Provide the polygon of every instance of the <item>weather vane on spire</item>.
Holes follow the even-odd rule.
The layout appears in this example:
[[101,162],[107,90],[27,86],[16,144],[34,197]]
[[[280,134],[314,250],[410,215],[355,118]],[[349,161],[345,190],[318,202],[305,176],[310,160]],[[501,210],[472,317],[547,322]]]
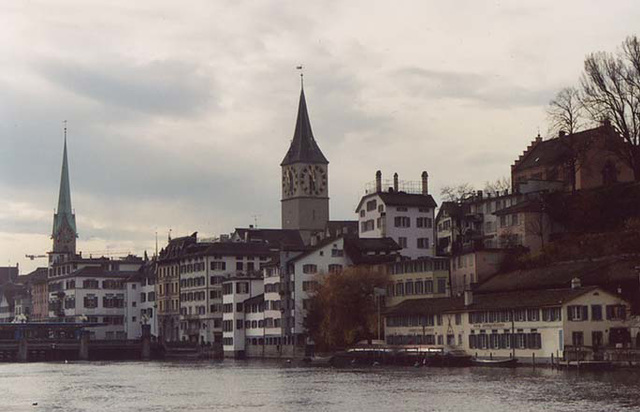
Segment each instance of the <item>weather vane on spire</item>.
[[64,138],[66,142],[67,134],[67,120],[65,120],[63,121],[64,127]]
[[304,75],[303,70],[303,66],[301,65],[299,65],[295,68],[298,70],[300,70],[301,83],[301,87],[303,87],[303,77]]

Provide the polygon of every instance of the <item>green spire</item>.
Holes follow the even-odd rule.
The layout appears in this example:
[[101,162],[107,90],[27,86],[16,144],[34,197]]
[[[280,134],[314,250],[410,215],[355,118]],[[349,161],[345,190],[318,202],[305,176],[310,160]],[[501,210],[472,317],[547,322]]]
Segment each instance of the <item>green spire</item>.
[[70,190],[69,177],[68,163],[67,154],[67,146],[66,137],[65,135],[64,144],[63,159],[61,175],[59,196],[58,203],[57,214],[66,214],[71,215],[72,211]]
[[75,239],[77,235],[75,216],[72,209],[70,190],[66,135],[66,125],[65,132],[63,157],[59,193],[58,206],[54,218],[52,236],[54,240],[54,251],[62,250],[75,253]]

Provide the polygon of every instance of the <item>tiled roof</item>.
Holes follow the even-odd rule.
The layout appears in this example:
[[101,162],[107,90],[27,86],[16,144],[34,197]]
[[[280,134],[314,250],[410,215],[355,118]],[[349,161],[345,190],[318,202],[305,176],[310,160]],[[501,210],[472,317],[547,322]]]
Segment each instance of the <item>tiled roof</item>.
[[538,142],[525,154],[523,158],[516,163],[513,171],[518,171],[543,165],[551,165],[563,163],[575,156],[574,151],[580,147],[589,143],[590,139],[600,135],[612,135],[613,129],[608,126],[602,126],[568,135]]
[[572,279],[576,277],[580,278],[582,285],[597,285],[602,286],[611,285],[617,287],[620,283],[631,282],[637,282],[638,274],[635,267],[640,265],[640,256],[629,256],[625,257],[612,257],[593,260],[586,260],[558,263],[543,267],[509,272],[494,275],[478,286],[476,293],[491,293],[501,291],[528,290],[537,290],[547,288],[561,288],[569,286]]
[[400,192],[379,192],[366,195],[362,197],[355,211],[359,211],[363,203],[368,199],[377,195],[388,206],[395,206],[418,207],[433,208],[437,207],[437,204],[431,195],[415,194]]
[[138,273],[137,271],[110,271],[106,270],[101,266],[87,266],[89,267],[84,267],[73,272],[62,276],[58,276],[50,279],[52,281],[63,279],[78,277],[95,277],[116,278],[120,278],[125,279],[130,277]]
[[283,166],[299,162],[308,163],[312,163],[329,164],[316,142],[313,135],[308,115],[306,101],[303,88],[300,95],[298,114],[294,135],[290,147],[281,164]]
[[245,304],[243,305],[248,305],[260,303],[264,302],[264,294],[261,294],[257,295],[247,299],[243,302]]
[[386,315],[413,315],[436,314],[447,312],[514,309],[535,308],[562,305],[586,293],[600,289],[595,286],[577,288],[547,289],[532,291],[516,291],[486,294],[473,294],[472,304],[465,306],[463,297],[428,299],[410,299],[390,308],[386,311]]
[[285,248],[289,249],[304,248],[304,243],[298,230],[290,229],[269,229],[247,228],[236,228],[235,233],[243,240],[250,242],[262,242],[268,245],[272,248]]
[[[344,251],[354,264],[375,264],[392,262],[396,260],[396,252],[402,248],[391,238],[378,238],[366,239],[351,235],[349,236],[342,236],[335,238],[329,238],[325,239],[311,249],[289,260],[289,263],[293,263],[302,259],[314,253],[341,238],[344,239]],[[367,254],[371,252],[375,254]]]

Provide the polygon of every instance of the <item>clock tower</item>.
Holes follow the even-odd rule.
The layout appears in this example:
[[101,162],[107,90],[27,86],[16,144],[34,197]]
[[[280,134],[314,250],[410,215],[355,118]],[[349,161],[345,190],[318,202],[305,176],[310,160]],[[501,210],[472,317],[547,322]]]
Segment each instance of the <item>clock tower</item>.
[[50,256],[50,260],[55,260],[55,256],[62,255],[75,255],[76,251],[76,240],[77,236],[75,216],[72,209],[70,191],[66,138],[66,127],[65,130],[65,135],[61,176],[59,193],[58,206],[54,217],[52,234],[53,244],[53,248]]
[[304,91],[302,87],[300,96],[298,112],[294,135],[287,153],[281,164],[282,176],[282,195],[281,206],[282,228],[300,230],[304,241],[308,243],[310,239],[324,230],[329,217],[328,174],[328,162],[314,139],[309,119]]

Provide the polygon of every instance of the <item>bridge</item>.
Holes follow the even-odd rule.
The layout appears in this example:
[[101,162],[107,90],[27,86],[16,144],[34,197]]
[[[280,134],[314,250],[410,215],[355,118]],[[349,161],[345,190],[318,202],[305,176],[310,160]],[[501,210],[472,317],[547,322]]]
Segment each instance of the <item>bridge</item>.
[[90,332],[85,328],[105,326],[105,324],[93,323],[37,322],[39,323],[12,323],[0,324],[0,361],[12,361],[25,362],[30,361],[75,360],[138,359],[147,360],[160,355],[162,351],[161,345],[151,342],[150,325],[143,325],[141,340],[90,340]]

